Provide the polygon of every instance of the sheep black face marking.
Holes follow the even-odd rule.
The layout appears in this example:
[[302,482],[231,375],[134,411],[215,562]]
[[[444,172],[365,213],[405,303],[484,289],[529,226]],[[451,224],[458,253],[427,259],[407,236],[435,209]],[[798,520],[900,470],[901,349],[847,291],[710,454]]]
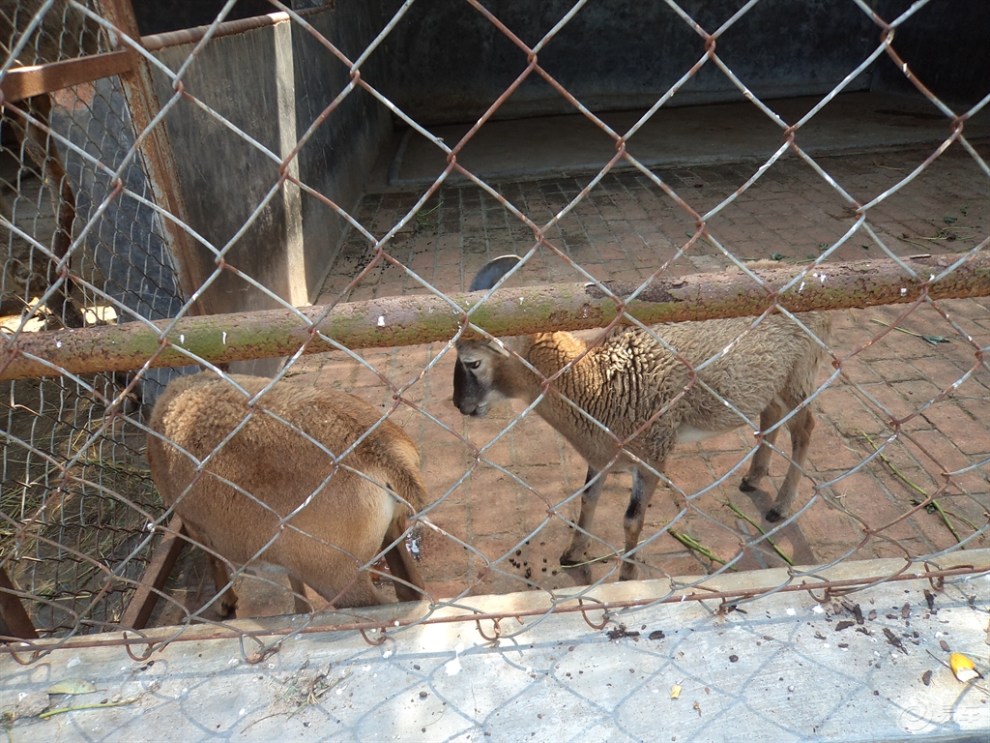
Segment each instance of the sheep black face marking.
[[[471,340],[458,345],[458,358],[454,368],[453,390],[453,402],[463,415],[482,416],[486,414],[490,402],[501,397],[501,393],[495,389],[490,363],[482,362],[487,358],[482,352],[480,356],[475,356],[480,350]],[[481,268],[473,279],[469,288],[471,292],[491,289],[512,269],[522,260],[516,255],[504,255],[494,259]],[[462,359],[462,352],[466,349],[470,349],[471,353]]]
[[488,402],[487,404],[488,391],[478,379],[475,373],[480,365],[480,360],[470,360],[466,361],[458,358],[454,368],[453,391],[453,403],[463,415],[482,416],[487,412]]

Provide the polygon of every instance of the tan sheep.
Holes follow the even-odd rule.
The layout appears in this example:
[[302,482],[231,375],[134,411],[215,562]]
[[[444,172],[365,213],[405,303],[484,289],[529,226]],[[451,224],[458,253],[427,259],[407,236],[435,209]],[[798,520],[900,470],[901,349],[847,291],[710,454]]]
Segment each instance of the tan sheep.
[[[386,603],[365,567],[384,551],[400,601],[422,599],[424,583],[404,544],[407,516],[427,504],[417,448],[400,427],[386,419],[368,433],[381,417],[370,405],[348,394],[283,379],[249,405],[271,379],[229,374],[235,385],[207,371],[174,380],[155,404],[150,423],[148,455],[152,476],[165,503],[180,516],[189,535],[211,554],[218,589],[228,584],[226,564],[272,564],[287,570],[296,596],[296,611],[306,611],[301,584],[305,582],[336,607],[362,606]],[[221,599],[220,613],[233,611],[237,596],[229,589]]]
[[[780,521],[790,510],[806,459],[814,420],[808,399],[816,387],[816,378],[826,353],[799,325],[784,315],[765,317],[755,328],[747,318],[656,325],[653,331],[679,352],[680,359],[640,328],[620,328],[592,348],[568,332],[540,333],[513,339],[506,343],[468,340],[457,343],[453,401],[463,415],[483,415],[492,401],[512,397],[531,404],[547,389],[534,410],[569,441],[589,464],[576,531],[560,562],[565,566],[585,563],[595,508],[607,473],[619,470],[633,470],[632,498],[625,515],[625,557],[619,577],[632,580],[638,571],[631,560],[639,541],[646,510],[674,443],[698,441],[758,421],[762,439],[740,488],[752,492],[767,473],[773,443],[784,416],[792,444],[791,462],[773,508],[766,513],[767,521]],[[489,289],[521,259],[505,255],[487,264],[475,278],[470,290]],[[823,342],[827,344],[831,322],[823,312],[801,315],[801,321]]]

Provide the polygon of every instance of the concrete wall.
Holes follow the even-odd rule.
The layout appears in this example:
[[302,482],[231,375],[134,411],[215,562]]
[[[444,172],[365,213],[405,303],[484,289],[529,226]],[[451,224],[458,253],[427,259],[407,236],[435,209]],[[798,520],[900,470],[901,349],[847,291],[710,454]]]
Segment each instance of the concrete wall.
[[[363,89],[355,89],[331,115],[300,153],[299,164],[300,179],[351,212],[364,193],[368,175],[391,133],[392,122],[390,113]],[[327,49],[303,28],[293,25],[293,39],[297,129],[301,135],[350,82],[349,72],[342,64],[330,59]],[[347,222],[321,201],[309,194],[302,197],[303,236],[306,248],[307,293],[314,300],[329,270],[331,255],[336,249]],[[338,11],[309,16],[308,21],[342,51],[353,59],[360,55],[380,29],[362,3],[338,3]],[[374,78],[378,64],[372,59],[363,71]]]
[[[701,37],[665,4],[630,1],[588,4],[539,54],[540,65],[593,110],[621,110],[650,106],[705,54]],[[384,88],[417,118],[426,121],[459,121],[473,119],[526,68],[526,56],[482,16],[458,0],[435,0],[413,6],[406,33],[389,42],[395,65]],[[717,45],[718,54],[760,97],[826,92],[862,59],[877,37],[868,19],[850,3],[841,13],[829,0],[765,0],[740,19]],[[567,0],[549,0],[536,4],[514,0],[494,0],[485,5],[526,43],[535,45],[573,4]],[[532,74],[499,112],[500,117],[573,112],[574,108],[539,77]],[[672,105],[739,99],[740,91],[710,62],[673,98]],[[689,0],[680,4],[705,28],[716,29],[740,4],[726,0]],[[864,90],[870,82],[866,77],[853,83],[852,90]],[[398,0],[384,2],[390,11],[400,6]]]
[[[985,0],[943,0],[926,5],[898,29],[895,36],[894,46],[916,76],[936,95],[958,105],[971,106],[990,93],[990,3]],[[917,90],[886,55],[874,72],[873,85],[875,89],[909,93]],[[909,4],[906,0],[880,0],[878,11],[884,18],[893,18],[906,10]]]
[[[295,306],[314,300],[333,257],[343,225],[341,218],[327,205],[289,183],[277,189],[280,164],[189,100],[180,100],[165,116],[191,227],[219,250],[232,242],[224,260],[258,281],[279,297]],[[280,159],[289,156],[301,136],[349,81],[348,70],[302,29],[284,21],[276,25],[216,39],[201,50],[182,78],[185,90]],[[390,128],[386,110],[361,91],[356,91],[318,128],[291,166],[291,173],[345,209],[351,210],[363,193],[363,179],[378,155],[378,146]],[[329,39],[350,52],[365,48],[375,32],[363,7],[349,4],[337,11],[327,11],[309,20]],[[279,302],[229,271],[222,272],[204,296],[211,313],[274,307]],[[185,63],[193,47],[184,45],[161,50],[157,57],[174,71]],[[205,279],[215,271],[216,255],[203,246],[193,272]],[[168,77],[158,75],[158,94],[163,106],[175,95]],[[251,218],[255,221],[238,234]]]
[[[225,5],[225,0],[131,0],[135,17],[142,35],[156,34],[211,24]],[[275,12],[273,6],[266,0],[238,0],[225,17],[225,20],[236,20]]]
[[[702,38],[663,2],[645,3],[635,0],[589,3],[539,54],[540,65],[592,110],[620,110],[647,107],[672,86],[704,53]],[[460,0],[433,0],[415,4],[388,45],[392,65],[381,88],[417,120],[427,123],[475,120],[526,67],[525,55],[486,19]],[[856,67],[880,42],[880,29],[852,3],[836,3],[829,0],[763,0],[740,19],[719,39],[716,52],[741,80],[759,97],[824,94]],[[990,44],[986,44],[986,29],[990,28],[990,4],[982,0],[946,0],[928,5],[897,32],[896,44],[912,66],[946,96],[977,98],[986,94],[990,70]],[[574,4],[568,0],[491,0],[485,5],[526,43],[534,46]],[[503,118],[574,112],[573,107],[539,77],[532,74],[496,114]],[[671,106],[740,99],[740,90],[710,62],[670,101]],[[739,9],[739,0],[685,0],[679,4],[706,29],[713,32]],[[905,80],[885,55],[879,63],[851,83],[845,90],[903,89]],[[879,15],[891,21],[911,5],[910,0],[873,0]],[[389,16],[401,6],[400,0],[380,0],[382,12]]]

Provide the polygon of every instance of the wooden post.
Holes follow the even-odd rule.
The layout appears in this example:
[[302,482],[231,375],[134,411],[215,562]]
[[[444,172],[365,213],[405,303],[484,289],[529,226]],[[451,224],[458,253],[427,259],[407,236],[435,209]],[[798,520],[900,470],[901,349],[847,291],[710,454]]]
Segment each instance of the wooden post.
[[145,627],[158,600],[161,592],[186,542],[181,536],[183,525],[181,519],[175,515],[169,523],[161,540],[157,546],[137,588],[127,606],[120,621],[121,628],[141,629]]

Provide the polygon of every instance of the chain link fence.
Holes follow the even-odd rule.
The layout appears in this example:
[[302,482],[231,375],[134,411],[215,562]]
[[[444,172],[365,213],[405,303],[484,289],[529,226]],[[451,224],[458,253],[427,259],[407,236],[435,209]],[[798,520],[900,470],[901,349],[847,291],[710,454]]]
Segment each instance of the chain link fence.
[[[0,10],[3,86],[0,234],[3,238],[3,471],[0,510],[3,634],[11,639],[56,638],[65,645],[93,632],[161,626],[220,622],[222,588],[236,587],[238,617],[326,608],[366,574],[391,599],[389,547],[408,552],[422,576],[420,624],[468,595],[536,590],[554,599],[543,613],[573,611],[575,587],[616,580],[625,565],[670,583],[669,601],[713,575],[788,565],[786,582],[720,596],[728,606],[816,583],[822,567],[882,556],[904,559],[885,579],[985,572],[987,565],[945,568],[942,559],[987,544],[990,489],[988,257],[990,188],[986,83],[975,70],[916,72],[906,54],[945,19],[936,3],[848,3],[814,11],[779,53],[805,56],[790,77],[754,57],[742,29],[776,35],[775,4],[751,2],[724,14],[701,3],[658,3],[639,20],[675,40],[670,68],[652,67],[623,88],[604,62],[580,75],[580,58],[620,47],[637,18],[602,19],[594,2],[580,2],[538,19],[510,3],[498,12],[480,3],[291,6],[272,1],[271,15],[229,20],[230,2],[208,27],[143,37],[127,2],[34,1]],[[789,317],[824,363],[779,428],[810,408],[818,415],[806,461],[736,399],[718,399],[739,425],[701,443],[694,425],[667,457],[646,458],[639,438],[693,392],[718,396],[705,370],[743,353],[776,316]],[[546,407],[628,325],[676,360],[680,382],[628,431],[610,430],[601,400],[629,401],[607,383],[562,404],[614,447],[601,461],[639,464],[639,477],[619,470],[605,483],[595,522],[579,520],[586,465]],[[306,508],[338,487],[376,481],[413,508],[409,528],[368,555],[345,549],[351,577],[321,595],[259,568],[294,534],[339,551],[338,536],[304,525]],[[500,358],[521,361],[511,336],[571,330],[588,340],[553,371],[526,357],[540,391],[530,400],[494,403],[484,418],[462,416],[451,400],[458,345],[480,337]],[[151,429],[150,411],[169,382],[199,368],[223,385],[237,415],[222,419],[217,399],[207,398],[193,437],[174,442]],[[278,396],[312,401],[314,389],[351,393],[371,406],[359,433],[332,441]],[[364,455],[397,423],[421,451],[425,502],[418,505]],[[688,360],[660,322],[750,317],[712,353]],[[160,445],[178,444],[191,475],[173,505],[163,505],[147,461],[148,434]],[[222,482],[234,510],[183,525],[197,482]],[[238,511],[255,507],[266,531],[244,555],[220,546]],[[507,252],[521,256],[519,267],[489,293],[465,295],[482,265]],[[770,483],[743,497],[738,485],[763,441],[771,442]],[[800,475],[795,506],[778,522],[764,518],[788,465]],[[422,46],[459,36],[447,64],[432,62],[445,89],[431,100]],[[257,427],[274,426],[276,440],[240,461],[233,454]],[[625,504],[637,479],[661,480],[653,501]],[[298,474],[298,503],[275,507],[272,493]],[[581,559],[560,560],[575,530],[588,539]],[[773,352],[753,357],[754,379],[772,373]],[[641,505],[642,534],[630,545],[625,531]],[[830,335],[803,312],[828,310]],[[358,613],[337,629],[376,629]],[[814,21],[828,21],[829,38],[812,44]],[[215,581],[207,556],[234,572]],[[245,383],[242,372],[267,375],[261,388]],[[323,626],[318,612],[290,631]],[[643,371],[634,384],[670,385]],[[469,67],[465,48],[492,62]]]
[[[32,96],[31,80],[18,96],[18,67],[51,64],[110,51],[109,30],[98,22],[91,5],[31,2],[5,6],[0,22],[6,80],[15,83],[5,94],[3,113],[3,299],[5,344],[22,334],[171,316],[181,307],[164,241],[144,200],[149,189],[134,149],[134,135],[118,78],[105,78]],[[99,374],[4,382],[3,512],[5,569],[36,598],[31,619],[43,632],[100,631],[118,625],[129,591],[106,585],[106,566],[117,564],[128,579],[139,580],[144,571],[148,547],[142,510],[152,514],[161,509],[145,471],[142,438],[124,418],[109,423],[105,406],[118,395],[133,398],[125,375]],[[118,184],[127,187],[133,198],[112,199]]]

